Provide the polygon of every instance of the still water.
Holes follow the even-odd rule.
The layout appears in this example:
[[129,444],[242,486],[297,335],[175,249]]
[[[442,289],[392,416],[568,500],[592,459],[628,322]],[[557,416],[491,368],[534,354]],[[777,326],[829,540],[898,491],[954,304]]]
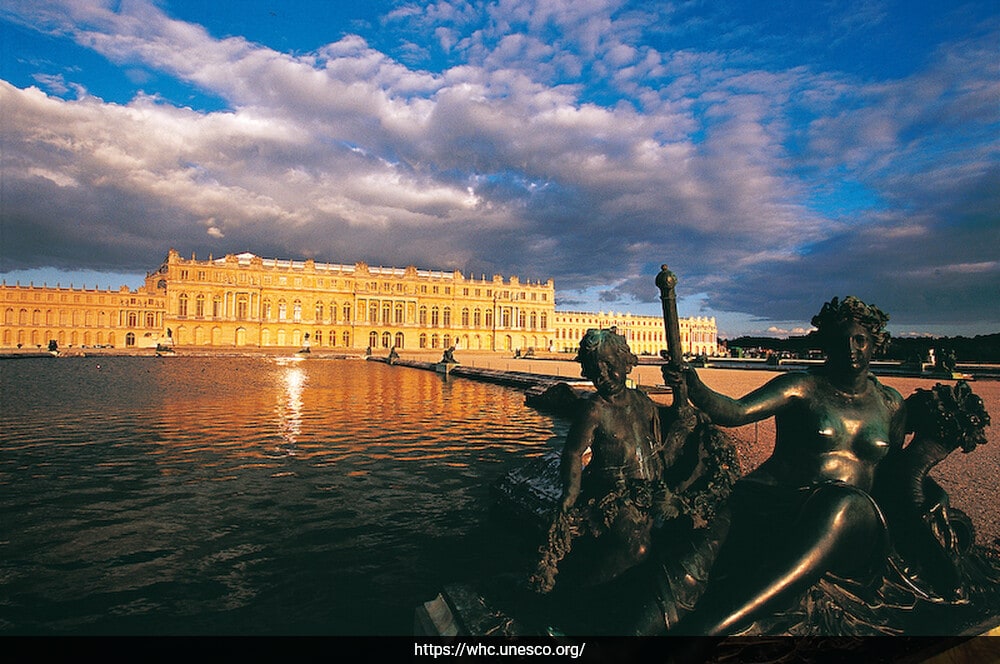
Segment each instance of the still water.
[[349,635],[412,634],[413,607],[433,597],[445,582],[475,577],[503,547],[504,534],[489,527],[489,484],[515,465],[562,443],[567,424],[524,406],[523,392],[408,368],[351,360],[244,357],[211,358],[91,357],[0,361],[0,634],[318,634]]

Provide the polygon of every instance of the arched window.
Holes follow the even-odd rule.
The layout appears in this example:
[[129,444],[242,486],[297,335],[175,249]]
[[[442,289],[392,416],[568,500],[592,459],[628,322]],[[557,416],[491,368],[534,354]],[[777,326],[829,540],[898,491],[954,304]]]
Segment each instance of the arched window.
[[420,326],[426,326],[428,321],[427,310],[426,306],[421,306],[419,310],[419,316],[418,321]]
[[398,349],[402,349],[404,346],[404,336],[402,332],[397,332],[395,335],[394,346]]
[[493,325],[493,312],[490,308],[484,311],[485,327],[490,329]]
[[377,347],[378,343],[378,332],[372,331],[369,335],[369,346],[373,348]]
[[439,348],[439,336],[436,334],[432,334],[431,337],[431,348]]
[[195,317],[203,317],[205,312],[205,299],[204,295],[200,294],[196,296],[195,309]]
[[461,312],[461,325],[465,327],[469,326],[469,308],[463,308]]
[[431,308],[431,327],[438,327],[439,325],[440,316],[439,312],[439,308],[435,306]]
[[473,326],[477,328],[482,326],[482,313],[481,309],[477,308],[473,311]]
[[323,334],[322,330],[316,330],[313,334],[313,342],[317,347],[322,345]]
[[135,337],[134,333],[130,332],[126,334],[125,343],[126,347],[131,347],[135,346]]
[[222,298],[220,295],[216,295],[213,297],[212,308],[212,316],[215,318],[220,318],[223,313],[223,309]]
[[398,325],[402,325],[404,322],[404,307],[403,303],[396,303],[395,308],[394,324]]
[[278,321],[285,321],[287,318],[287,303],[283,300],[279,300],[278,305]]
[[147,312],[145,326],[150,329],[155,328],[155,314],[151,312]]
[[300,322],[302,319],[302,304],[300,300],[295,300],[293,303],[293,322]]
[[427,348],[427,336],[424,332],[419,335],[418,344],[419,348],[423,349]]
[[368,319],[371,324],[378,324],[378,304],[375,300],[369,303],[368,312]]
[[262,319],[266,321],[271,320],[272,312],[272,305],[270,300],[265,299],[262,304]]
[[529,325],[531,329],[537,329],[537,312],[531,312],[529,318]]
[[548,329],[548,327],[547,314],[543,312],[540,316],[540,325],[542,329]]
[[351,347],[351,339],[350,332],[345,330],[342,334],[342,346],[347,347]]
[[[348,302],[343,305],[342,314],[343,322],[348,324],[351,320],[351,304]],[[349,344],[345,343],[344,346],[349,346]],[[345,338],[349,339],[349,335]]]
[[188,316],[188,296],[184,293],[180,293],[178,300],[178,315],[184,317]]
[[386,325],[390,324],[390,318],[391,314],[392,306],[391,302],[385,301],[382,305],[382,318],[381,320],[382,324]]
[[390,332],[387,331],[382,333],[382,348],[389,348],[391,345],[392,337]]
[[443,310],[443,327],[451,327],[451,311],[450,307],[445,307]]
[[315,307],[314,319],[316,323],[323,322],[323,318],[324,310],[322,302],[316,302]]

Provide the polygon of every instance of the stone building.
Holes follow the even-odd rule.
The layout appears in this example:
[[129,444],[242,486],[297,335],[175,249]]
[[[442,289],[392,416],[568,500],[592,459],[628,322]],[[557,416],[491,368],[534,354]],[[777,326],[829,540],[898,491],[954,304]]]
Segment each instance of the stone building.
[[553,336],[554,282],[522,282],[516,277],[469,278],[457,272],[375,267],[360,262],[350,265],[264,258],[248,253],[207,260],[185,259],[172,250],[159,270],[157,282],[166,287],[165,323],[172,328],[176,345],[309,347],[313,348],[432,349],[454,346],[474,350],[510,350],[524,345],[547,347]]
[[[613,328],[627,340],[632,351],[638,355],[659,355],[668,348],[663,318],[659,316],[649,316],[620,313],[567,312],[557,311],[555,315],[556,339],[554,350],[565,352],[575,352],[586,330],[592,328]],[[714,317],[681,318],[679,322],[682,350],[687,355],[701,355],[714,356],[719,353],[716,321]]]
[[155,347],[165,330],[164,291],[144,288],[133,291],[124,286],[117,291],[56,286],[12,285],[1,283],[0,292],[0,346],[39,349],[46,349],[51,341],[55,341],[59,347]]
[[[104,291],[0,284],[0,347],[45,348],[51,339],[61,347],[103,346],[149,348],[165,344],[181,347],[267,347],[325,349],[370,349],[376,351],[456,348],[503,352],[532,349],[543,351],[573,351],[588,327],[617,327],[638,354],[658,354],[665,346],[662,319],[650,316],[556,312],[553,281],[522,281],[515,276],[472,277],[453,271],[376,267],[360,262],[351,265],[262,258],[251,253],[204,259],[184,258],[171,249],[163,263],[135,290]],[[682,337],[687,353],[716,353],[715,319],[681,319]]]

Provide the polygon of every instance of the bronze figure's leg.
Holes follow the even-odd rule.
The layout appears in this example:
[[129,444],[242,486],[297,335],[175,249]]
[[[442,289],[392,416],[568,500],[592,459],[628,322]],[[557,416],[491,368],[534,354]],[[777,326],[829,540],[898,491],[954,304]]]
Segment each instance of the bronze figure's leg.
[[[874,558],[882,556],[884,547],[877,544],[884,539],[883,521],[872,501],[862,493],[843,486],[829,485],[819,488],[809,497],[784,540],[776,543],[768,561],[745,560],[741,570],[710,583],[695,611],[682,619],[671,633],[694,635],[718,636],[736,633],[745,628],[758,616],[792,600],[828,572],[844,576],[866,573]],[[728,542],[725,547],[740,546],[740,542]],[[740,558],[736,549],[730,559]]]

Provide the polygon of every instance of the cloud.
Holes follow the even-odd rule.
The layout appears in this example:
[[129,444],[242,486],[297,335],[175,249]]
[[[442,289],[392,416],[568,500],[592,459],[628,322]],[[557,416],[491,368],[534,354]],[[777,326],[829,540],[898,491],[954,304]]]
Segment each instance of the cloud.
[[[682,8],[611,1],[502,0],[493,3],[439,2],[422,7],[399,5],[381,24],[399,38],[395,56],[359,35],[348,35],[308,53],[282,53],[239,37],[215,38],[203,27],[171,18],[154,3],[42,2],[5,10],[4,17],[85,46],[124,68],[175,78],[223,101],[222,111],[181,107],[139,92],[126,104],[109,103],[88,92],[81,72],[35,75],[47,92],[0,81],[5,185],[3,270],[49,265],[150,269],[170,246],[204,253],[251,250],[264,255],[421,266],[554,279],[565,303],[588,291],[605,302],[656,303],[650,276],[667,261],[710,311],[747,313],[774,321],[807,321],[820,303],[835,294],[872,298],[897,319],[919,324],[961,319],[1000,324],[996,252],[998,244],[997,89],[994,66],[995,26],[937,46],[921,68],[899,78],[872,80],[829,68],[770,59],[736,46],[733,33],[698,49],[705,22]],[[828,24],[858,31],[832,13]],[[882,7],[870,3],[869,13],[884,23]],[[757,27],[732,24],[746,35]]]

